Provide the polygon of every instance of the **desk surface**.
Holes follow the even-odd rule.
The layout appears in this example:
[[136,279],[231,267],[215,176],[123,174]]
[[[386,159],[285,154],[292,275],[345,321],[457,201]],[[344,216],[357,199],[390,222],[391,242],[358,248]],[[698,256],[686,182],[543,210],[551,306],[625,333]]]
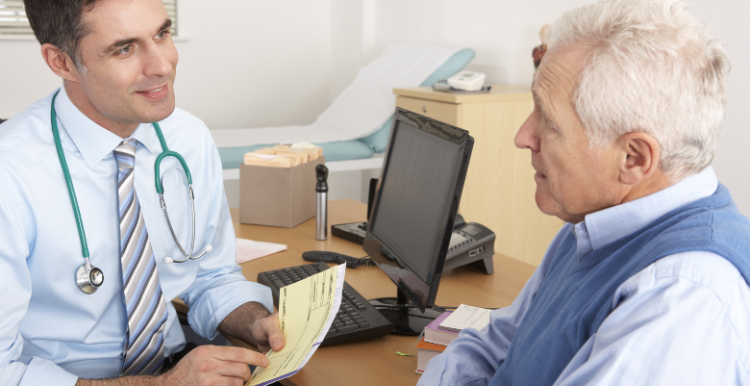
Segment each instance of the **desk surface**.
[[[420,376],[415,373],[418,358],[398,356],[395,351],[416,354],[416,337],[388,336],[362,342],[319,348],[304,368],[289,380],[295,385],[368,385],[414,385]],[[510,304],[534,271],[535,267],[502,255],[494,255],[494,275],[486,275],[473,268],[463,267],[443,273],[436,301],[440,306],[457,306],[462,303],[480,307],[499,308]],[[242,264],[243,273],[250,281],[256,281],[259,272],[308,263],[302,259],[301,253],[311,250],[333,251],[359,257],[365,255],[360,245],[330,235],[327,241],[316,241],[314,218],[294,228],[281,228],[238,224],[238,209],[231,210],[237,237],[288,245],[288,250]],[[377,266],[346,270],[346,281],[367,299],[390,296],[396,296],[396,287]],[[329,225],[366,220],[366,205],[353,200],[343,200],[329,202]]]

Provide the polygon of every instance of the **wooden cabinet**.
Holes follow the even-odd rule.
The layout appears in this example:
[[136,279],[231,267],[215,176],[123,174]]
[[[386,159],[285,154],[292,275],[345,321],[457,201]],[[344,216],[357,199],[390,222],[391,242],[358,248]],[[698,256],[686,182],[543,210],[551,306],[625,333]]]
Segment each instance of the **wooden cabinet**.
[[482,223],[496,233],[495,251],[536,266],[540,262],[547,247],[563,223],[560,219],[540,213],[535,201],[536,184],[533,178],[535,172],[531,166],[531,151],[517,149],[514,144],[514,137],[518,129],[533,109],[533,100],[529,87],[502,85],[493,85],[490,94],[452,94],[425,88],[394,89],[397,106],[451,124],[469,131],[475,142],[459,211],[466,220]]

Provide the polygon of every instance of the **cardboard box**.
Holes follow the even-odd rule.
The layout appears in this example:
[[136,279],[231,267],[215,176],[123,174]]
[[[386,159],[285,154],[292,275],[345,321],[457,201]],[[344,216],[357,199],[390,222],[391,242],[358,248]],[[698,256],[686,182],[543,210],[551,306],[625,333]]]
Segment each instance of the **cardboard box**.
[[315,166],[325,163],[325,156],[317,159],[291,168],[245,165],[240,165],[240,213],[239,222],[247,224],[277,226],[290,228],[316,216],[316,194],[315,189],[316,183]]

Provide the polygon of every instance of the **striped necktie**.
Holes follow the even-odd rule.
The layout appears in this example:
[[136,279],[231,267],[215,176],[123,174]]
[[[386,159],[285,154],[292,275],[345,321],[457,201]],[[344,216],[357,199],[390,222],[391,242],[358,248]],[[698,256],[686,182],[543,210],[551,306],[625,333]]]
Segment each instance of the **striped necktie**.
[[135,153],[137,141],[129,140],[122,143],[113,151],[118,165],[118,187],[120,230],[120,249],[123,279],[124,298],[128,319],[128,326],[125,343],[122,370],[122,375],[153,374],[162,367],[164,356],[164,331],[167,314],[166,307],[161,288],[156,263],[134,187],[134,175]]

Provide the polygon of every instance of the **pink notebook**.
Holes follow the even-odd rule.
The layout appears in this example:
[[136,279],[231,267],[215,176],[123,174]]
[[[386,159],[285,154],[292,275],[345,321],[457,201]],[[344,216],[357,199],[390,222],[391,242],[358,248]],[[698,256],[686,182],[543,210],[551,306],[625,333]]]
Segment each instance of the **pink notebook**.
[[448,317],[452,312],[446,311],[441,315],[426,326],[424,336],[425,341],[429,343],[437,344],[446,346],[458,337],[458,333],[453,331],[445,330],[439,328],[440,323]]

